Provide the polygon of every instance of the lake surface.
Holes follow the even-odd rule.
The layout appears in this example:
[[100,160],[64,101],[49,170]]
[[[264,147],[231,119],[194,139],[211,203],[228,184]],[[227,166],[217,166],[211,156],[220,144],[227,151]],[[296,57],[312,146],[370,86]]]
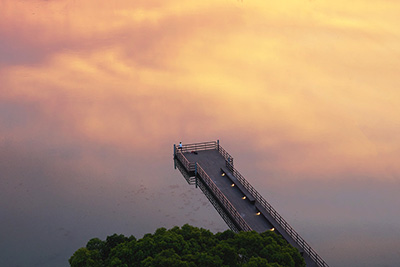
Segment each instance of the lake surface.
[[216,232],[227,230],[226,225],[200,190],[188,185],[178,170],[173,169],[173,144],[220,140],[221,144],[234,158],[235,166],[247,179],[321,256],[331,266],[398,266],[400,262],[400,164],[400,97],[398,72],[400,61],[399,4],[365,1],[328,3],[323,1],[287,1],[276,3],[261,1],[185,1],[115,1],[106,4],[95,1],[18,1],[4,0],[0,5],[0,266],[68,266],[68,257],[94,237],[104,238],[115,233],[140,237],[161,227],[169,228],[187,223]]

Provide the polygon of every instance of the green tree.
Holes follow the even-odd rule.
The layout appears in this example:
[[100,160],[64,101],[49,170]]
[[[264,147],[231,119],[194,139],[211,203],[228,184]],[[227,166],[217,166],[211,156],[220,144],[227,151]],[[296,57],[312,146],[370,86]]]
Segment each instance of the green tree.
[[298,250],[288,244],[280,235],[270,231],[260,234],[256,232],[241,232],[237,234],[229,230],[221,233],[214,234],[208,230],[191,226],[187,224],[180,228],[176,226],[169,230],[162,228],[157,229],[154,234],[147,234],[138,240],[132,236],[128,238],[122,235],[115,234],[107,237],[105,241],[95,238],[91,239],[84,248],[79,249],[70,257],[69,262],[72,267],[81,267],[92,266],[96,267],[111,266],[115,267],[142,266],[175,266],[179,267],[214,266],[259,266],[278,267],[282,266],[297,267],[304,267],[305,263]]
[[97,251],[93,251],[89,250],[86,248],[79,248],[73,255],[69,260],[70,265],[73,267],[98,267],[102,266],[100,255]]
[[152,266],[161,267],[187,267],[190,265],[186,262],[181,260],[181,257],[177,254],[175,253],[173,249],[167,249],[157,254],[154,258],[150,257],[143,261],[143,266],[154,267]]
[[242,266],[249,267],[271,267],[273,266],[269,264],[268,260],[264,259],[266,258],[256,257],[251,257],[249,261]]

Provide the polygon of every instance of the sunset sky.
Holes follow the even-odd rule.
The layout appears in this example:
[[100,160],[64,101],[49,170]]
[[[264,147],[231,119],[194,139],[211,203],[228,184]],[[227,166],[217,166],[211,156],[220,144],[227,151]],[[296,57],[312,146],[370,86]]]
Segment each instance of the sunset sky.
[[[201,193],[192,190],[172,167],[172,145],[180,141],[187,143],[220,139],[221,143],[234,157],[236,166],[331,266],[393,266],[400,263],[400,195],[400,1],[347,1],[299,0],[271,2],[254,0],[188,1],[156,0],[76,1],[0,0],[0,203],[0,240],[12,238],[12,243],[0,242],[0,265],[13,263],[17,266],[67,264],[68,257],[92,237],[122,232],[140,236],[159,227],[191,223],[217,231],[227,229],[215,213],[204,226],[195,213],[165,223],[157,216],[132,220],[131,214],[159,210],[156,206],[169,200],[160,194],[166,187],[178,203],[181,194],[194,194],[195,198],[202,198]],[[122,193],[131,198],[110,223]],[[38,250],[41,245],[22,245],[24,238],[36,240],[42,235],[46,249]],[[19,249],[33,252],[16,262],[2,255],[17,255]],[[203,204],[199,209],[201,216],[212,212],[212,206]],[[91,221],[104,225],[81,234]],[[53,228],[70,233],[56,237],[49,229],[56,224]],[[51,247],[67,253],[44,256]],[[70,242],[69,249],[50,245]],[[149,199],[137,197],[148,189]],[[174,205],[167,205],[169,212],[174,213]],[[83,218],[73,219],[74,214],[82,214]],[[56,211],[54,216],[49,216],[48,210]],[[97,211],[88,215],[87,210]]]

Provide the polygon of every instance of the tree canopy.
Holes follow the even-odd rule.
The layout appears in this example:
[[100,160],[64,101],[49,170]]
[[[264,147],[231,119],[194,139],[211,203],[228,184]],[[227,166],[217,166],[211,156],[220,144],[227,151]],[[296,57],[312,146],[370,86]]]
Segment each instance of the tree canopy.
[[186,267],[205,266],[245,266],[249,267],[258,266],[281,267],[279,266],[304,267],[305,263],[298,250],[287,243],[279,234],[269,231],[260,234],[254,231],[234,233],[231,229],[221,233],[214,234],[208,230],[191,226],[187,224],[181,227],[174,227],[168,230],[164,228],[157,229],[154,234],[146,234],[142,239],[137,239],[133,236],[127,237],[115,234],[107,237],[105,241],[95,238],[91,239],[86,246],[78,249],[69,260],[71,267],[87,267],[92,266],[96,267],[109,266],[121,267],[136,266],[178,266]]

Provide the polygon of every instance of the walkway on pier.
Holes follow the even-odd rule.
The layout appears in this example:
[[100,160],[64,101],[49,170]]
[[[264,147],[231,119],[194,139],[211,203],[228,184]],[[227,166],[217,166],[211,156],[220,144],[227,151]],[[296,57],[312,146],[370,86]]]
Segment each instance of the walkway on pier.
[[235,225],[233,230],[248,231],[254,230],[260,233],[273,230],[279,233],[290,244],[298,249],[305,259],[307,266],[328,266],[323,260],[298,234],[276,211],[251,185],[233,166],[233,158],[219,145],[219,141],[215,142],[210,142],[180,145],[174,145],[174,159],[183,167],[179,169],[185,177],[194,177],[191,181],[204,184],[226,212]]
[[226,161],[216,149],[212,150],[198,151],[197,154],[189,152],[184,153],[185,157],[191,162],[197,162],[204,170],[225,196],[231,203],[250,227],[254,230],[261,233],[274,228],[272,224],[262,216],[256,214],[260,212],[253,203],[251,203],[248,195],[244,200],[243,198],[246,194],[240,190],[237,181],[232,188],[233,181],[226,174],[222,177],[222,168],[226,169]]

